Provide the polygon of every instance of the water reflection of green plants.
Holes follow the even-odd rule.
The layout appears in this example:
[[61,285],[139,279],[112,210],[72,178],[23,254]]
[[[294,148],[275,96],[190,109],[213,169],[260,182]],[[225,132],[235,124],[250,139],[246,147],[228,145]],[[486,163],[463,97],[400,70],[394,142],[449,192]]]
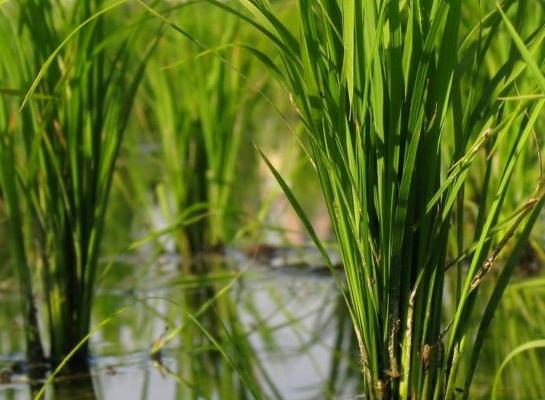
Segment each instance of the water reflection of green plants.
[[[245,33],[240,30],[240,21],[204,4],[191,4],[180,9],[180,14],[172,13],[169,17],[187,30],[190,40],[180,43],[177,37],[166,33],[160,44],[154,66],[148,70],[146,98],[148,102],[150,130],[158,133],[163,164],[162,177],[155,190],[164,219],[171,225],[187,210],[200,205],[206,216],[199,221],[177,230],[175,235],[178,249],[184,256],[207,249],[220,247],[232,237],[233,232],[232,221],[237,207],[233,202],[233,186],[239,164],[241,144],[250,127],[250,118],[252,105],[262,84],[253,73],[252,60],[245,52],[232,44],[234,39]],[[193,17],[195,13],[207,16],[207,23]]]
[[75,399],[82,400],[94,400],[98,398],[95,389],[92,377],[88,375],[73,377],[67,380],[60,379],[51,386],[47,397],[56,400],[71,400]]
[[[511,17],[506,17],[499,6],[486,15],[480,14],[478,22],[469,30],[462,29],[463,2],[327,1],[298,1],[299,35],[295,36],[278,19],[269,1],[241,1],[251,16],[239,15],[266,35],[279,51],[282,64],[262,59],[290,91],[307,129],[308,153],[315,164],[342,255],[347,278],[349,308],[357,334],[367,395],[372,398],[442,398],[454,396],[462,379],[461,395],[467,398],[474,367],[461,377],[457,368],[462,357],[469,357],[471,366],[476,362],[490,321],[544,200],[543,188],[526,194],[525,201],[508,222],[499,219],[514,167],[545,104],[543,100],[519,98],[511,109],[505,107],[501,96],[517,95],[516,82],[529,77],[536,82],[538,93],[545,92],[545,79],[538,66],[542,64],[542,23],[522,40],[517,32],[528,22],[525,2],[509,2],[503,5]],[[442,300],[446,277],[448,241],[455,215],[463,213],[465,185],[470,167],[479,151],[496,142],[498,137],[506,137],[511,146],[505,158],[492,155],[486,159],[486,171],[499,170],[498,178],[481,181],[477,222],[467,257],[469,269],[459,265],[454,314],[443,316]],[[473,85],[473,76],[481,71],[491,44],[508,39],[512,49],[482,87]],[[510,238],[515,244],[491,296],[483,299],[480,285]],[[486,304],[474,346],[470,346],[470,321],[478,303]],[[269,165],[303,220],[308,225],[306,216],[273,166]],[[440,150],[445,136],[455,145],[448,153]],[[221,1],[208,0],[236,15],[237,11]],[[460,243],[464,243],[463,227],[459,227]],[[467,85],[472,87],[470,96],[463,95]]]
[[359,379],[360,373],[360,366],[359,359],[351,357],[353,349],[358,346],[356,335],[351,323],[350,316],[346,307],[344,297],[340,296],[334,313],[331,317],[336,328],[335,335],[334,347],[331,355],[329,376],[325,382],[326,386],[325,391],[327,398],[333,399],[338,398],[338,394],[350,395],[346,392],[346,388],[353,388],[354,393],[360,393],[364,391],[363,382]]
[[[160,370],[175,379],[178,384],[176,398],[184,399],[189,398],[265,398],[267,392],[278,393],[260,366],[244,326],[240,320],[237,304],[230,293],[234,281],[226,286],[224,280],[216,283],[210,282],[184,290],[172,299],[176,306],[171,308],[166,320],[169,329],[152,344],[151,355]],[[176,352],[177,365],[176,370],[171,370],[161,361],[166,354]],[[207,265],[205,269],[212,272],[224,271],[224,266],[213,262]],[[175,349],[166,345],[171,342],[175,342]]]
[[[0,310],[0,326],[12,328],[2,329],[0,333],[0,353],[3,357],[0,363],[0,382],[2,397],[7,399],[32,398],[37,395],[42,387],[46,369],[44,364],[30,364],[21,358],[25,346],[24,333],[24,328],[19,310],[17,294],[14,288],[14,283],[11,278],[8,285],[0,289],[0,302],[2,306]],[[58,400],[79,399],[95,399],[92,377],[86,373],[72,375],[67,379],[60,379],[48,387],[47,398]]]
[[[111,19],[106,21],[101,12],[119,5],[100,0],[71,3],[27,0],[22,2],[2,4],[2,33],[13,40],[2,41],[2,71],[7,93],[17,97],[2,97],[2,135],[0,147],[0,181],[10,224],[10,241],[21,293],[29,360],[43,359],[41,340],[46,343],[52,360],[59,361],[89,332],[91,306],[94,292],[104,220],[115,162],[137,87],[145,64],[127,50],[136,34]],[[71,361],[73,369],[86,365],[87,347],[86,343]],[[48,331],[40,338],[37,322],[37,310],[44,310],[43,318]],[[21,114],[17,114],[17,108],[38,70],[38,75],[27,97]],[[38,292],[43,293],[44,307],[33,304]]]

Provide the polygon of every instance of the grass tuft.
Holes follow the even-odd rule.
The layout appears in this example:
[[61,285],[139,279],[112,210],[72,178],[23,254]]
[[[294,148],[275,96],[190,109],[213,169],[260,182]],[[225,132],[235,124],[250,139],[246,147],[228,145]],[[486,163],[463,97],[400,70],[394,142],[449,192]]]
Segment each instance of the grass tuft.
[[[239,0],[249,14],[240,16],[259,30],[276,46],[280,63],[274,62],[274,56],[260,58],[287,88],[306,127],[307,151],[318,175],[342,257],[347,280],[348,304],[359,344],[363,374],[369,398],[444,398],[453,396],[460,378],[457,367],[462,357],[478,357],[481,343],[471,347],[469,321],[473,318],[478,298],[487,305],[487,313],[481,317],[481,330],[486,333],[488,318],[493,314],[544,200],[543,187],[525,194],[527,199],[506,222],[500,218],[516,164],[542,114],[544,100],[521,96],[507,105],[503,98],[518,96],[517,85],[533,80],[541,82],[542,44],[540,38],[541,25],[532,29],[525,40],[519,36],[529,13],[524,2],[510,1],[488,12],[479,9],[477,21],[467,17],[468,10],[461,0],[413,2],[336,0],[296,1],[298,31],[293,34],[277,16],[270,1]],[[469,172],[480,160],[484,164],[485,178],[476,184],[477,214],[474,231],[468,234],[463,229]],[[446,315],[443,310],[443,294],[449,279],[448,258],[452,256],[451,238],[453,234],[464,261],[456,264],[454,312]],[[500,255],[508,259],[491,297],[479,297],[481,284],[497,266]],[[506,33],[511,49],[485,77],[482,67],[493,55],[494,46],[505,45]],[[279,180],[303,221],[308,221],[286,184]],[[207,1],[237,16],[241,13],[222,1]],[[504,155],[494,152],[496,143],[503,140],[510,144]],[[473,377],[467,374],[465,397]],[[504,12],[516,17],[513,25]]]
[[[89,332],[92,302],[95,288],[107,206],[116,160],[137,88],[142,78],[146,62],[154,43],[140,55],[132,54],[130,47],[138,33],[134,26],[130,29],[106,19],[106,14],[124,3],[95,0],[73,3],[27,0],[2,7],[1,14],[3,34],[14,39],[3,42],[1,67],[5,77],[4,85],[19,92],[30,87],[24,98],[19,114],[13,104],[20,98],[3,95],[2,141],[0,146],[1,186],[6,201],[10,226],[10,241],[16,255],[15,266],[21,290],[27,334],[27,351],[31,361],[44,355],[39,341],[46,343],[52,361],[57,362],[72,351]],[[88,348],[85,342],[70,361],[73,368],[85,367]],[[38,335],[37,314],[45,321],[46,331]],[[39,293],[44,308],[35,305]]]

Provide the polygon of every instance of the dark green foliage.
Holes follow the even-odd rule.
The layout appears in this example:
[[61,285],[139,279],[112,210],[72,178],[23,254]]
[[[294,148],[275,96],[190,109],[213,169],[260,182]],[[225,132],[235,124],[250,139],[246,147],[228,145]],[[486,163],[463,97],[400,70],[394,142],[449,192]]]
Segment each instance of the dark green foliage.
[[[14,98],[3,96],[4,120],[0,152],[2,189],[5,196],[11,232],[10,240],[16,255],[15,263],[21,289],[27,327],[27,350],[31,358],[35,358],[39,341],[37,337],[36,312],[32,305],[39,294],[45,305],[43,317],[48,328],[41,341],[49,340],[48,347],[53,362],[61,359],[89,332],[91,307],[97,276],[100,248],[105,223],[104,219],[116,160],[137,87],[142,78],[146,49],[139,56],[128,51],[136,33],[107,19],[102,15],[123,3],[110,3],[100,0],[90,0],[63,5],[53,1],[25,0],[2,8],[2,24],[3,34],[14,39],[11,43],[4,41],[2,63],[3,77],[2,86],[22,95],[30,88],[20,114],[15,107],[21,104],[23,96]],[[71,362],[75,368],[86,364],[87,348],[85,344]],[[11,118],[12,125],[4,123]]]
[[[475,309],[479,287],[509,240],[517,243],[506,264],[514,265],[544,200],[541,186],[506,222],[499,218],[516,162],[530,136],[545,102],[522,98],[508,108],[501,96],[517,95],[517,82],[529,77],[539,83],[543,78],[539,68],[542,58],[542,26],[533,29],[526,40],[520,39],[499,6],[467,28],[462,25],[465,4],[461,1],[418,1],[414,2],[334,0],[298,0],[299,31],[294,36],[277,17],[269,1],[238,0],[249,12],[248,17],[220,1],[208,1],[237,15],[261,31],[279,49],[280,65],[260,52],[259,57],[289,90],[307,128],[308,154],[316,166],[347,274],[348,303],[358,339],[368,395],[374,398],[444,398],[452,395],[458,384],[457,367],[460,358],[472,352],[476,358],[480,347],[470,347],[468,322]],[[485,179],[479,183],[480,199],[476,226],[470,238],[463,237],[464,189],[471,165],[485,151]],[[449,254],[449,236],[458,231],[459,255],[465,263],[459,262],[454,314],[444,316],[442,304]],[[481,86],[474,84],[493,42],[507,39],[513,48]],[[490,301],[481,325],[485,332],[488,318],[495,309],[512,271],[507,266]],[[502,4],[520,29],[528,12],[525,1]],[[499,158],[491,150],[500,136],[510,142],[509,151]],[[489,178],[491,171],[498,172],[494,180]],[[303,210],[297,206],[298,213],[305,219]]]
[[[262,82],[254,82],[249,79],[254,61],[242,50],[231,44],[241,34],[239,21],[209,6],[189,3],[178,11],[169,14],[168,22],[190,39],[180,42],[179,37],[166,34],[159,47],[160,56],[147,75],[147,96],[150,113],[150,129],[159,134],[163,167],[162,179],[156,191],[164,218],[170,224],[196,205],[204,215],[199,221],[176,230],[177,248],[186,258],[193,253],[225,245],[233,234],[228,222],[232,219],[233,207],[232,190],[236,175],[241,144],[250,126],[249,119],[252,103],[256,98]],[[210,23],[204,24],[193,17],[206,14]]]

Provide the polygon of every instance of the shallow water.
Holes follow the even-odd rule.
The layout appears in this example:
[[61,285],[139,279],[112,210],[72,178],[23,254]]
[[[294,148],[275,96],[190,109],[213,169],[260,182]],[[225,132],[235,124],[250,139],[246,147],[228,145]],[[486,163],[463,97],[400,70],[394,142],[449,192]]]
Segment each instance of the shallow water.
[[[357,392],[357,350],[353,345],[350,326],[342,310],[342,301],[332,279],[305,269],[286,268],[276,269],[255,262],[239,261],[237,268],[225,267],[219,263],[211,267],[213,271],[207,279],[181,279],[176,258],[165,257],[151,269],[142,269],[130,263],[120,263],[111,269],[96,298],[94,310],[94,325],[98,324],[119,310],[124,310],[91,336],[91,376],[61,381],[49,387],[46,397],[52,399],[124,399],[251,398],[256,392],[269,398],[302,399],[353,398]],[[16,372],[7,374],[15,362],[21,360],[20,325],[18,321],[15,330],[0,332],[1,359],[0,366],[9,383],[0,385],[0,399],[30,399],[44,381],[29,383],[27,377]],[[0,311],[0,321],[17,321],[16,299],[4,291],[4,298],[10,297],[10,303]],[[154,358],[148,354],[152,344],[178,329],[177,335]],[[199,321],[201,327],[196,326],[189,315]]]
[[[101,279],[94,305],[93,326],[109,321],[90,337],[92,355],[90,375],[61,380],[48,387],[46,398],[58,400],[79,399],[145,400],[152,399],[241,399],[258,397],[272,399],[358,399],[360,379],[357,348],[343,302],[332,278],[319,264],[319,254],[305,249],[302,254],[295,251],[276,251],[274,257],[260,260],[233,252],[229,252],[229,261],[212,257],[206,260],[207,275],[187,275],[181,271],[180,261],[175,255],[164,255],[147,263],[142,262],[146,257],[119,259],[108,268]],[[15,293],[15,280],[3,279],[0,285],[0,393],[0,400],[30,400],[43,385],[44,377],[32,381],[21,371],[23,334]],[[537,314],[524,309],[522,299],[518,300],[497,315],[498,329],[491,329],[474,382],[471,398],[488,399],[491,381],[503,357],[498,353],[512,350],[514,343],[504,350],[501,346],[507,333],[504,328],[505,318],[534,331],[526,339],[539,337],[542,328]],[[538,399],[545,371],[542,367],[545,355],[544,351],[517,358],[504,374],[499,393],[501,399]],[[174,336],[155,356],[150,355],[150,349],[170,335]],[[541,304],[534,297],[527,299],[530,304]],[[534,293],[542,300],[545,290]],[[545,302],[539,315],[545,315]],[[531,360],[532,374],[527,374]],[[534,316],[528,320],[526,314]]]

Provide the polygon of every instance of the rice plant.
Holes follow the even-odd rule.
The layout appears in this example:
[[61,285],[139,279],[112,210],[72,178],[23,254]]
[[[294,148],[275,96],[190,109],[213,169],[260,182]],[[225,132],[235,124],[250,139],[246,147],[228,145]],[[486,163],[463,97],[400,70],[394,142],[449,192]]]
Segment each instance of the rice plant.
[[[220,249],[233,235],[232,224],[237,208],[233,200],[233,188],[237,175],[241,147],[250,127],[251,108],[263,84],[262,79],[250,80],[254,60],[231,43],[235,37],[243,35],[238,19],[227,16],[209,5],[187,3],[177,12],[169,13],[169,19],[185,29],[190,40],[180,42],[179,37],[166,34],[159,45],[153,66],[148,69],[146,96],[150,130],[159,134],[160,156],[163,165],[161,179],[156,188],[156,194],[163,216],[168,226],[175,225],[180,217],[196,207],[206,215],[198,221],[175,230],[177,250],[187,259],[193,254],[210,249]],[[206,15],[211,22],[207,24],[193,18],[196,13]]]
[[[526,194],[526,200],[506,221],[499,218],[516,163],[543,111],[545,82],[542,72],[544,28],[542,22],[522,38],[520,34],[532,10],[527,1],[506,1],[481,15],[473,25],[464,29],[461,23],[466,11],[463,1],[411,1],[297,0],[298,31],[294,35],[276,15],[272,2],[265,0],[239,0],[249,13],[242,13],[221,1],[207,0],[250,23],[274,44],[282,61],[278,62],[257,49],[251,50],[286,87],[306,127],[307,152],[315,166],[343,260],[348,292],[347,301],[357,337],[367,395],[371,398],[437,398],[466,397],[487,328],[543,202],[543,188],[536,182],[537,189]],[[464,187],[474,160],[484,155],[485,178],[479,184],[478,220],[468,238],[464,233]],[[475,84],[493,42],[507,39],[510,51],[485,79],[486,85]],[[490,297],[478,290],[490,270],[498,268],[496,260],[509,241],[513,244]],[[443,295],[450,266],[456,270],[453,314],[443,313]],[[485,304],[474,346],[468,325],[478,303]],[[268,163],[311,233],[315,236],[300,206],[272,164]],[[454,229],[458,237],[458,262],[447,262],[449,236]],[[532,96],[521,96],[517,91],[518,80],[532,78]],[[493,147],[500,139],[510,142],[510,152],[498,158]],[[462,357],[468,357],[470,366],[462,377],[457,368]],[[507,106],[504,97],[517,97],[512,106]],[[454,144],[445,151],[443,140]]]
[[[526,149],[521,152],[516,169],[514,170],[512,180],[517,183],[511,186],[506,195],[500,214],[500,219],[507,219],[519,205],[525,202],[528,193],[532,192],[543,179],[543,158],[544,142],[539,134],[543,128],[544,119],[540,118],[537,122],[531,137],[526,144]],[[489,147],[476,162],[480,165],[471,169],[468,184],[464,190],[468,191],[465,197],[465,213],[464,224],[467,232],[472,231],[476,225],[480,198],[480,184],[486,179],[499,179],[498,175],[501,171],[494,169],[488,172],[486,166],[486,154],[492,150],[497,157],[508,157],[512,147],[508,136],[502,136],[494,143],[494,147]],[[473,86],[485,87],[509,53],[513,51],[510,41],[501,38],[498,34],[498,38],[491,43],[488,53],[480,70],[475,75],[473,79]],[[523,268],[526,274],[533,274],[537,273],[543,260],[543,247],[541,241],[543,234],[543,225],[539,220],[532,232],[527,248],[524,252],[524,259]],[[517,100],[525,96],[532,96],[535,88],[535,81],[530,75],[527,79],[518,79],[513,89],[515,96],[508,96],[502,97],[505,103],[504,107],[509,110],[517,106]],[[466,5],[462,24],[468,28],[477,21],[480,15],[488,12],[495,7],[495,3],[491,1],[486,1],[479,4]],[[534,7],[531,13],[525,15],[525,23],[519,27],[529,36],[535,27],[541,25],[544,17],[543,10],[539,7]],[[470,88],[466,88],[463,95],[471,95]],[[486,178],[487,173],[492,175]],[[506,35],[507,31],[500,34]]]
[[[2,42],[2,87],[6,89],[2,99],[2,133],[0,151],[0,182],[10,225],[10,240],[15,258],[15,267],[21,292],[28,358],[33,361],[43,358],[42,342],[46,345],[51,361],[57,362],[69,353],[89,331],[91,307],[96,283],[101,242],[106,222],[104,218],[116,160],[137,88],[143,74],[146,59],[153,43],[139,54],[130,53],[129,46],[135,38],[138,24],[131,27],[104,16],[106,12],[122,4],[98,0],[88,0],[74,3],[68,2],[26,0],[1,5],[1,33],[12,40]],[[88,348],[85,343],[70,362],[72,369],[85,368]],[[46,329],[39,335],[37,319],[43,320]],[[44,307],[36,307],[37,298],[43,301]],[[23,103],[22,112],[16,112]]]

